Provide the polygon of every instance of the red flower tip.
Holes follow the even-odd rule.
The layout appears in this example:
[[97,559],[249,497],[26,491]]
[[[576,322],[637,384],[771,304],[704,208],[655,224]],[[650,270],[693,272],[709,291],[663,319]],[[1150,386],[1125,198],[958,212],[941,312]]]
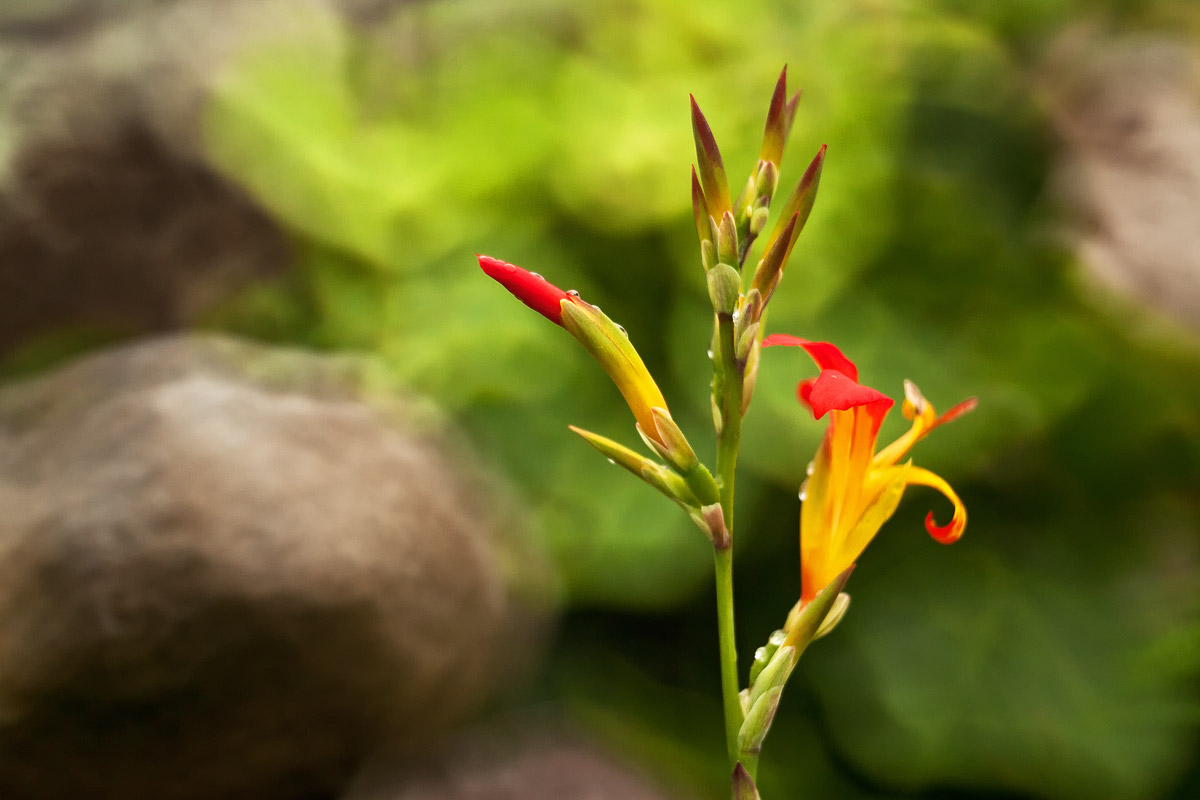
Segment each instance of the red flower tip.
[[572,298],[569,294],[545,280],[542,276],[512,264],[488,256],[476,254],[482,270],[490,277],[496,280],[526,305],[557,324],[562,326],[562,313],[561,302]]
[[946,526],[937,526],[933,511],[929,511],[925,520],[925,527],[930,536],[940,543],[949,544],[956,542],[961,536],[966,524],[965,518],[957,515]]

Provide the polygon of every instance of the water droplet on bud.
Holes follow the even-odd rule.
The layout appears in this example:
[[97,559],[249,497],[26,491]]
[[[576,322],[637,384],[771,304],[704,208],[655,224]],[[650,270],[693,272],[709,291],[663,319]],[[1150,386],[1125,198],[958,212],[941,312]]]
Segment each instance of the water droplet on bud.
[[618,323],[617,328],[622,335],[626,338],[628,338],[628,334],[625,328],[619,324]]
[[580,291],[572,289],[565,291],[567,295],[578,298],[580,295]]
[[540,279],[544,279],[542,275],[538,273],[534,272],[531,272],[530,275],[536,278]]
[[707,352],[707,356],[711,361],[714,357],[714,351],[710,348]]
[[616,463],[615,459],[609,458],[607,459],[608,463],[615,465]]

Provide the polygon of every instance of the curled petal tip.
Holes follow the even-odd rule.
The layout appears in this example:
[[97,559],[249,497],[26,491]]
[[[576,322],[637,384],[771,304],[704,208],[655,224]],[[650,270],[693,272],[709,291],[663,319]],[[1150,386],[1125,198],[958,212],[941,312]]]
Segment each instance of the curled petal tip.
[[938,425],[947,423],[975,410],[978,405],[978,398],[972,397],[963,401],[945,412],[937,421]]
[[936,524],[935,515],[931,510],[927,515],[925,521],[925,527],[930,536],[940,543],[949,544],[956,542],[961,537],[965,527],[966,519],[956,514],[949,524],[942,526]]

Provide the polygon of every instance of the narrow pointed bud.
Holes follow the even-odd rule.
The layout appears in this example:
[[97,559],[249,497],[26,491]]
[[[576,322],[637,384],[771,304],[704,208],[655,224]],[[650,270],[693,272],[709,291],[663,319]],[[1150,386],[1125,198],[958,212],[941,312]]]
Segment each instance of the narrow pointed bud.
[[739,264],[737,226],[732,213],[727,211],[720,219],[717,232],[717,252],[719,260],[726,264],[734,265]]
[[683,480],[676,474],[667,468],[610,439],[574,426],[568,426],[570,430],[578,435],[614,463],[622,467],[673,500],[687,506],[700,506],[699,502]]
[[760,800],[760,796],[752,779],[743,765],[739,762],[735,768],[731,778],[733,800]]
[[769,662],[760,672],[750,687],[748,705],[753,707],[761,697],[769,691],[775,688],[782,690],[790,676],[797,661],[795,648],[785,644],[777,649]]
[[691,189],[694,218],[699,240],[702,244],[711,241],[711,227],[706,199],[694,166],[691,172]]
[[527,306],[559,325],[563,325],[561,306],[562,301],[571,299],[570,295],[547,281],[539,275],[512,264],[484,255],[477,255],[481,269],[489,276],[497,281]]
[[787,627],[787,644],[796,648],[797,659],[815,636],[817,632],[834,607],[854,567],[852,565],[835,578],[808,603],[800,606],[797,613],[790,615]]
[[759,753],[777,711],[783,691],[781,687],[776,687],[767,691],[752,704],[739,730],[737,740],[738,752],[744,755],[751,755]]
[[658,449],[663,457],[680,473],[687,473],[700,462],[686,437],[665,408],[652,408],[651,413],[655,427],[655,433],[652,437],[659,445]]
[[768,251],[782,235],[784,227],[793,215],[798,215],[797,222],[791,232],[786,252],[790,253],[791,249],[807,221],[814,204],[826,154],[826,146],[822,145],[818,152],[781,209],[780,216],[766,244]]
[[642,431],[652,438],[658,435],[652,408],[667,409],[667,403],[641,358],[623,330],[597,308],[568,295],[560,305],[562,312],[562,324],[592,355],[614,382],[624,398]]
[[735,268],[723,262],[712,267],[707,274],[708,290],[714,311],[719,314],[731,315],[738,305],[740,297],[741,277]]
[[732,210],[729,187],[722,159],[710,126],[696,103],[694,96],[690,96],[693,132],[695,141],[700,180],[707,203],[709,215],[719,219],[726,212]]
[[786,116],[786,90],[787,70],[786,65],[781,72],[774,89],[767,116],[759,158],[763,161],[771,162],[777,165],[781,164],[783,152],[786,141],[789,125]]
[[777,225],[778,235],[773,234],[766,251],[756,268],[752,281],[752,289],[758,290],[765,299],[770,297],[784,269],[792,247],[792,234],[799,223],[799,212],[794,212],[780,231]]

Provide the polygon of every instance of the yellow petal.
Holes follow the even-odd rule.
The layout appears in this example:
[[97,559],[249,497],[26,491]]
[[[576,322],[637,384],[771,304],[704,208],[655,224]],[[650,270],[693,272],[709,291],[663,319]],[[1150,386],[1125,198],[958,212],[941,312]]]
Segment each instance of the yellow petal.
[[886,521],[893,515],[909,482],[909,475],[912,468],[910,463],[874,473],[869,486],[865,488],[867,503],[838,547],[836,561],[848,565],[856,560]]

